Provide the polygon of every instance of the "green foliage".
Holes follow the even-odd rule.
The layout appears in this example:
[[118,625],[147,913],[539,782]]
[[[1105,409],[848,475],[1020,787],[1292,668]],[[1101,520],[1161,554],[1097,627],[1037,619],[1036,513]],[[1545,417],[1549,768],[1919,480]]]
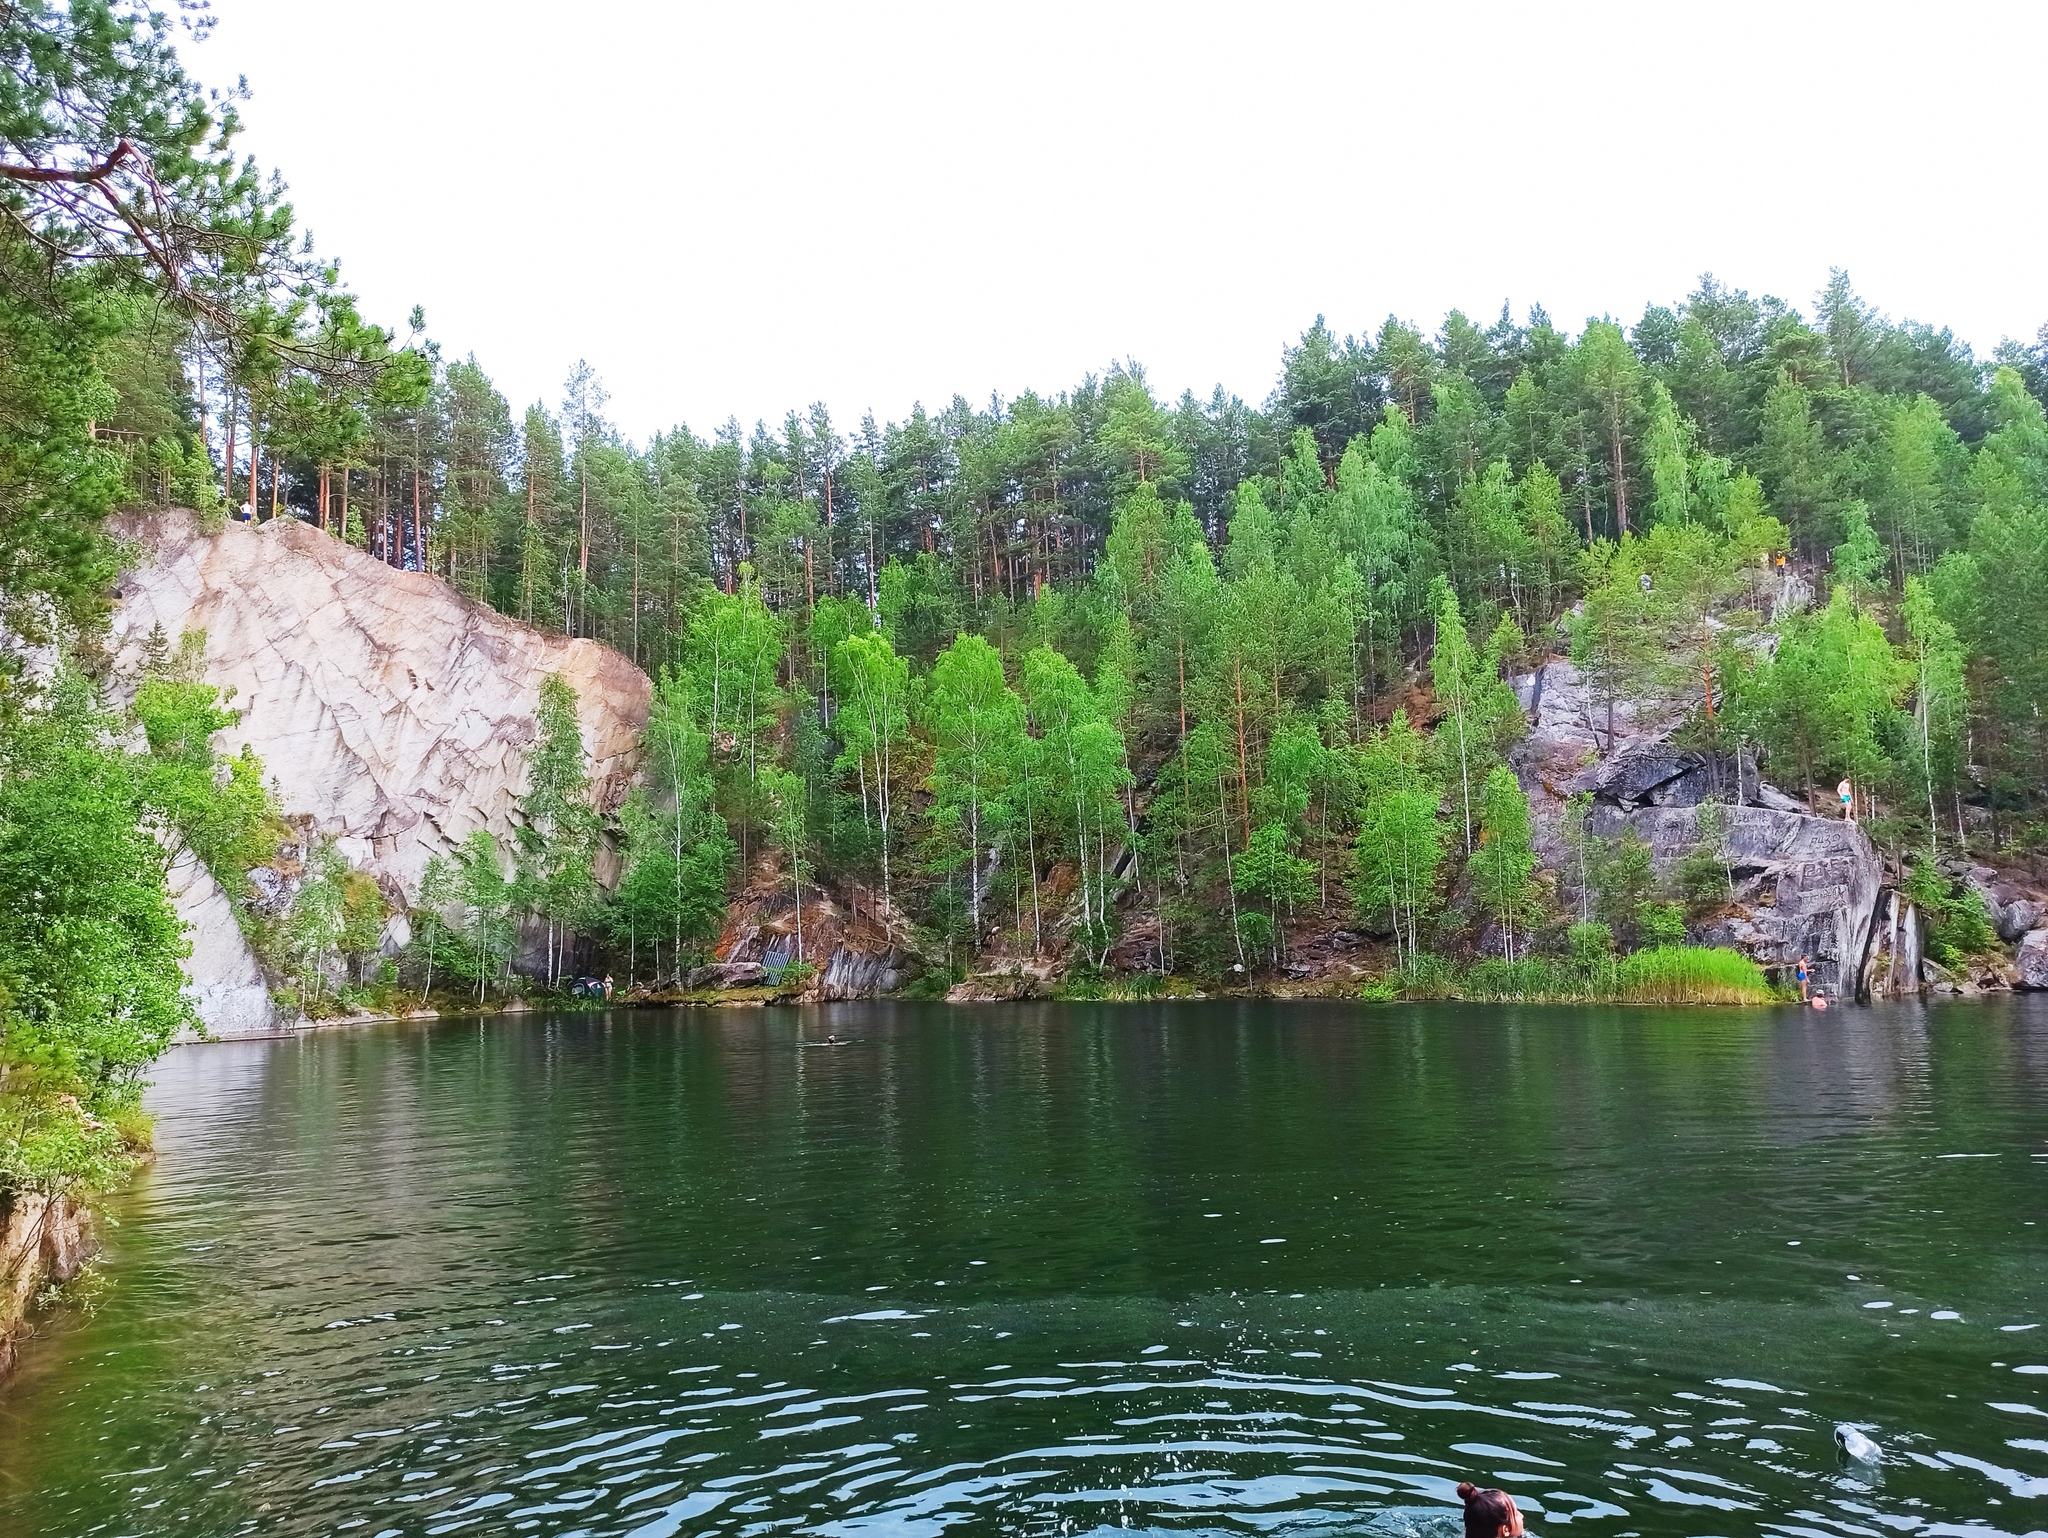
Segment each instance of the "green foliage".
[[1540,910],[1540,899],[1532,878],[1536,863],[1528,802],[1511,769],[1497,764],[1488,774],[1481,791],[1481,841],[1468,863],[1479,905],[1500,928],[1504,959],[1514,959],[1516,926],[1530,922]]
[[1889,760],[1883,743],[1911,677],[1875,618],[1853,606],[1846,588],[1838,588],[1827,606],[1815,613],[1792,616],[1782,624],[1776,653],[1731,690],[1743,718],[1776,757],[1797,771],[1810,797],[1818,778],[1843,773],[1860,784],[1878,780]]
[[1438,958],[1424,958],[1424,964],[1398,975],[1400,993],[1411,998],[1458,998],[1467,1000],[1588,1003],[1599,1002],[1656,1005],[1760,1005],[1779,1001],[1757,964],[1735,952],[1719,948],[1664,946],[1616,958],[1598,956],[1589,940],[1584,958],[1574,955],[1566,965],[1539,955],[1512,961],[1491,957],[1461,972]]
[[1359,777],[1364,797],[1355,844],[1351,894],[1356,911],[1369,921],[1385,915],[1394,930],[1398,954],[1410,957],[1420,953],[1420,931],[1438,906],[1437,877],[1446,844],[1439,816],[1441,790],[1425,771],[1426,745],[1409,724],[1404,711],[1397,711],[1386,729],[1369,740],[1360,751]]
[[237,904],[247,894],[247,871],[274,857],[282,831],[257,758],[246,747],[232,758],[224,758],[212,747],[212,736],[237,724],[240,718],[218,689],[198,681],[204,636],[189,634],[181,637],[176,653],[153,660],[138,685],[131,708],[149,746],[151,763],[144,777],[145,795],[152,810],[170,825]]
[[1678,903],[1666,901],[1651,901],[1640,905],[1637,916],[1637,929],[1641,944],[1651,950],[1682,947],[1686,938],[1686,924],[1684,911]]
[[778,700],[776,677],[785,649],[784,629],[778,617],[769,611],[751,571],[746,571],[736,594],[708,593],[690,621],[686,653],[693,695],[714,747],[722,761],[743,768],[749,792],[757,775],[763,741],[775,723]]
[[1072,838],[1078,867],[1082,931],[1099,966],[1111,945],[1108,842],[1126,832],[1119,796],[1129,778],[1122,736],[1105,713],[1100,698],[1065,655],[1041,645],[1025,656],[1023,674],[1030,715],[1041,732],[1040,768],[1046,787],[1045,811]]
[[1646,910],[1650,909],[1656,882],[1650,848],[1631,826],[1616,839],[1594,839],[1586,854],[1589,876],[1594,894],[1593,911],[1618,942],[1631,949],[1638,943]]
[[17,1068],[0,1094],[0,1195],[25,1192],[53,1195],[79,1190],[105,1190],[121,1184],[132,1162],[132,1144],[115,1115],[94,1113],[69,1092],[57,1092]]
[[1276,941],[1281,932],[1280,908],[1308,900],[1314,893],[1315,864],[1295,856],[1290,831],[1279,822],[1269,822],[1255,829],[1248,847],[1236,860],[1232,885],[1239,894],[1251,896],[1267,903],[1268,915],[1248,914],[1246,918],[1265,918],[1264,932]]
[[369,959],[379,947],[389,913],[383,893],[374,877],[363,871],[347,871],[342,880],[341,924],[336,944],[346,962],[354,967],[358,987],[367,982],[366,971]]
[[1998,950],[1997,934],[1977,890],[1942,877],[1932,861],[1923,861],[1910,866],[1902,883],[1903,894],[1919,908],[1925,927],[1923,945],[1926,955],[1946,966],[1957,966],[1970,957],[1993,954]]
[[518,879],[521,902],[549,925],[548,974],[551,983],[560,968],[559,934],[594,926],[597,916],[597,891],[593,866],[600,823],[588,801],[589,781],[574,689],[557,673],[542,680],[535,716],[536,737],[527,759],[527,788],[519,806],[524,820],[517,833],[521,864]]
[[1847,505],[1843,513],[1846,530],[1844,541],[1836,546],[1833,552],[1836,582],[1847,589],[1853,598],[1857,590],[1868,590],[1875,582],[1885,563],[1885,552],[1870,521],[1868,509],[1858,500]]
[[311,850],[283,927],[283,944],[298,982],[300,1009],[308,1013],[323,1000],[329,979],[329,963],[340,948],[346,925],[346,864],[330,844],[322,842]]
[[500,850],[487,829],[474,829],[450,856],[434,855],[423,875],[414,911],[415,923],[411,945],[424,977],[423,995],[430,988],[436,970],[471,984],[480,1003],[485,1000],[490,983],[506,974],[516,939],[514,918],[517,889],[504,872]]
[[1677,863],[1673,871],[1674,883],[1684,903],[1687,914],[1695,919],[1702,918],[1732,899],[1732,879],[1726,860],[1726,810],[1720,803],[1706,802],[1697,808],[1698,838]]
[[800,956],[802,941],[802,886],[808,865],[807,798],[803,777],[772,766],[762,772],[761,791],[766,811],[765,824],[770,837],[783,854],[791,878],[796,906],[796,936]]
[[1573,966],[1589,971],[1604,967],[1610,963],[1614,955],[1614,937],[1609,925],[1596,921],[1583,921],[1572,924],[1567,931],[1567,956]]
[[633,950],[643,941],[668,944],[672,968],[679,968],[686,953],[715,936],[723,922],[727,886],[736,851],[726,825],[713,806],[708,738],[699,721],[690,673],[664,667],[653,692],[642,747],[644,784],[633,789],[620,813],[625,859],[613,917],[613,931],[623,930]]
[[896,779],[902,764],[901,749],[909,730],[909,671],[907,659],[898,655],[887,633],[852,635],[838,643],[836,656],[844,676],[840,729],[846,757],[860,783],[864,821],[869,814],[870,801],[879,835],[885,903],[891,900],[891,820],[897,804]]
[[980,873],[988,836],[1011,825],[1011,798],[1022,781],[1028,744],[1024,704],[1006,682],[1001,656],[983,637],[960,635],[938,655],[924,698],[924,719],[933,744],[932,768],[927,784],[933,798],[930,818],[947,851],[943,864],[949,871],[964,862],[968,868],[970,918],[977,941],[982,929]]
[[80,1099],[90,1112],[125,1103],[139,1092],[142,1072],[180,1027],[194,1023],[177,962],[188,951],[165,891],[166,848],[145,828],[147,770],[110,744],[113,726],[82,679],[66,672],[53,681],[38,709],[9,723],[0,735],[0,1005],[0,1064],[26,1066]]

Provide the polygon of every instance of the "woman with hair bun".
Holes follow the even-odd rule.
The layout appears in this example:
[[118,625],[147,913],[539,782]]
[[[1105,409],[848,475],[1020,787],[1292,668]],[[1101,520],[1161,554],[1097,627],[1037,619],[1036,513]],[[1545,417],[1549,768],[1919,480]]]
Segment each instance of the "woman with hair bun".
[[1455,1491],[1464,1504],[1464,1538],[1524,1538],[1523,1522],[1512,1496],[1500,1489],[1477,1487],[1470,1482],[1460,1482]]

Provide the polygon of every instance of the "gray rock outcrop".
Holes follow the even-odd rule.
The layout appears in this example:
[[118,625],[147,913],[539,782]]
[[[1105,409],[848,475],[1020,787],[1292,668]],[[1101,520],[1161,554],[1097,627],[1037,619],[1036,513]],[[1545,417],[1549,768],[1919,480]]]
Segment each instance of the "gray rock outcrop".
[[2037,896],[2002,878],[1996,870],[1979,864],[1962,867],[1963,880],[1980,898],[1999,938],[2008,943],[2016,942],[2044,921],[2044,906]]
[[96,1248],[92,1211],[65,1197],[25,1191],[0,1196],[0,1380],[8,1377],[15,1363],[17,1345],[29,1314],[46,1284],[67,1282],[76,1277]]
[[177,849],[167,870],[166,885],[176,915],[186,927],[192,953],[181,963],[188,979],[187,992],[209,1033],[221,1036],[260,1034],[276,1030],[278,1019],[268,982],[238,923],[232,904],[207,867],[186,848]]
[[893,946],[877,951],[851,949],[843,943],[835,948],[818,981],[816,994],[820,1000],[847,1000],[874,997],[897,990],[916,973],[917,963],[913,955]]
[[294,518],[206,533],[189,512],[123,515],[114,532],[137,543],[143,556],[120,580],[112,629],[117,668],[131,677],[156,626],[172,644],[185,632],[204,632],[204,680],[231,689],[243,719],[219,738],[229,752],[247,743],[260,756],[285,813],[333,840],[349,863],[410,894],[432,855],[450,850],[477,827],[507,839],[513,829],[541,682],[557,672],[573,687],[597,801],[605,809],[624,799],[652,686],[627,658],[596,642],[547,634],[469,601],[435,576],[398,571]]
[[1881,897],[1862,973],[1861,996],[1872,1000],[1916,995],[1922,990],[1924,965],[1922,920],[1918,907],[1897,890],[1888,891]]
[[[430,860],[481,827],[503,842],[513,834],[541,683],[557,672],[573,687],[597,803],[609,810],[628,789],[652,688],[627,658],[595,642],[544,633],[469,601],[435,576],[398,571],[294,518],[205,532],[190,512],[123,514],[112,526],[139,554],[119,582],[111,632],[116,677],[135,678],[154,632],[173,645],[186,632],[204,633],[203,679],[228,691],[242,719],[216,739],[223,752],[249,746],[259,755],[284,815],[334,844],[351,867],[369,871],[402,909]],[[172,864],[170,891],[194,949],[186,967],[197,1009],[212,1033],[229,1035],[277,1028],[269,987],[218,883],[188,854]],[[259,868],[254,901],[267,912],[288,908],[294,878]]]
[[[1531,726],[1511,757],[1536,816],[1538,845],[1545,862],[1561,869],[1569,860],[1560,836],[1565,803],[1582,792],[1593,799],[1592,830],[1609,838],[1634,828],[1663,871],[1694,849],[1700,839],[1699,806],[1707,800],[1726,800],[1724,851],[1733,893],[1725,909],[1694,937],[1702,944],[1730,946],[1786,976],[1802,956],[1810,958],[1817,983],[1833,995],[1863,992],[1884,889],[1881,861],[1860,826],[1812,815],[1802,803],[1762,781],[1747,754],[1715,758],[1671,740],[1684,712],[1678,705],[1616,706],[1612,719],[1571,664],[1554,660],[1515,681]],[[1918,989],[1920,935],[1917,912],[1887,908],[1881,977],[1888,991]]]
[[[1882,885],[1880,860],[1859,825],[1762,807],[1726,807],[1725,855],[1735,892],[1734,913],[1715,922],[1698,936],[1701,943],[1734,947],[1769,968],[1787,969],[1804,956],[1810,958],[1818,984],[1831,993],[1855,993],[1860,985]],[[1699,839],[1698,808],[1649,806],[1628,812],[1606,807],[1596,808],[1594,830],[1614,837],[1630,826],[1648,843],[1659,866],[1667,866],[1692,849]]]
[[684,979],[684,986],[692,990],[707,989],[730,989],[768,985],[770,981],[767,967],[759,961],[741,961],[709,964],[692,969]]
[[2048,929],[2036,929],[2027,933],[2017,949],[2015,986],[2031,991],[2048,991]]

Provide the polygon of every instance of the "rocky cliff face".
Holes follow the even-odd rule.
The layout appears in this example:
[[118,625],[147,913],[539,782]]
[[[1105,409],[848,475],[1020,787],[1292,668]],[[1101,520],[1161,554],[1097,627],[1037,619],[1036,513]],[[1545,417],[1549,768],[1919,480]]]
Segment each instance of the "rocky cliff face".
[[231,902],[205,865],[188,850],[179,849],[172,858],[166,883],[175,913],[186,929],[192,952],[183,963],[195,1007],[209,1030],[218,1035],[264,1034],[277,1029],[279,1021],[269,984],[254,952],[239,927]]
[[[1532,728],[1513,758],[1533,805],[1546,864],[1560,865],[1567,857],[1559,836],[1565,804],[1577,793],[1592,797],[1592,830],[1610,838],[1632,828],[1650,847],[1655,863],[1665,870],[1700,842],[1699,806],[1709,798],[1726,801],[1724,850],[1731,890],[1728,904],[1694,937],[1702,943],[1729,946],[1782,973],[1804,956],[1812,960],[1817,984],[1831,994],[1918,991],[1918,915],[1886,888],[1882,861],[1859,825],[1811,815],[1802,803],[1760,780],[1747,758],[1714,757],[1682,747],[1671,739],[1679,717],[1624,709],[1610,723],[1571,664],[1554,661],[1517,682]],[[1882,926],[1881,964],[1873,974],[1873,934]]]
[[[1782,973],[1806,956],[1812,962],[1816,984],[1832,994],[1854,995],[1861,989],[1881,894],[1885,896],[1880,860],[1859,825],[1758,806],[1727,806],[1724,850],[1733,891],[1728,910],[1695,936],[1703,944],[1729,946]],[[1594,831],[1611,835],[1632,826],[1649,846],[1659,867],[1668,867],[1699,842],[1698,806],[1643,806],[1631,811],[1596,803]]]
[[0,1380],[12,1371],[18,1342],[28,1327],[28,1316],[43,1285],[69,1281],[76,1277],[93,1250],[92,1213],[61,1197],[53,1199],[36,1193],[21,1193],[10,1199],[0,1198]]
[[[578,693],[578,713],[600,808],[616,806],[627,790],[651,692],[648,678],[620,654],[594,642],[543,633],[467,600],[436,577],[400,572],[292,518],[205,534],[192,514],[174,511],[125,516],[114,531],[134,544],[138,558],[120,580],[113,632],[117,670],[132,675],[155,628],[174,644],[182,632],[204,632],[205,681],[231,689],[243,720],[221,736],[223,748],[251,746],[262,759],[284,812],[335,843],[350,865],[373,872],[394,899],[411,896],[428,861],[481,827],[504,839],[513,831],[541,681],[559,672]],[[253,965],[216,888],[186,871],[178,910],[195,928],[194,980],[203,1015],[216,1031],[262,1029],[248,974]]]

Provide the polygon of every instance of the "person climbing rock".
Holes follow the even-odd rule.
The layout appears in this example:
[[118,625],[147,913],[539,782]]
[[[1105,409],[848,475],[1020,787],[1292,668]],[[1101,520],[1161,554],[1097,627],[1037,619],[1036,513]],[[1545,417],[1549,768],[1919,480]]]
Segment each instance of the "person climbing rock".
[[1795,974],[1799,987],[1802,1002],[1808,1001],[1809,995],[1809,983],[1810,979],[1809,960],[1806,956],[1801,956],[1797,962]]

